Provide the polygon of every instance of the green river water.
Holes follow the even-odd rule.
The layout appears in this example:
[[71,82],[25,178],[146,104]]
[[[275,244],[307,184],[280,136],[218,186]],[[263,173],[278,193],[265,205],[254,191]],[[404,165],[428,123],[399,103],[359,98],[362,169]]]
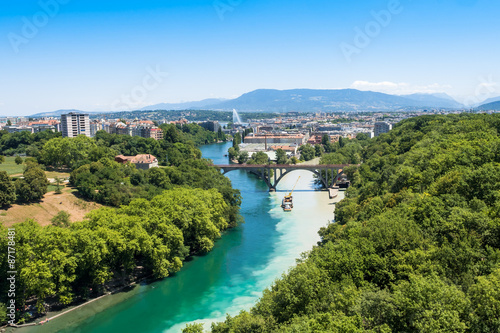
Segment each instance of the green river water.
[[[342,198],[343,191],[336,200],[329,200],[327,192],[314,191],[313,174],[307,171],[293,171],[280,182],[277,193],[269,193],[264,182],[243,171],[234,171],[227,174],[234,187],[241,190],[243,201],[241,212],[245,220],[244,224],[225,233],[210,253],[185,263],[181,271],[173,276],[151,284],[140,285],[130,291],[109,296],[55,319],[44,325],[17,330],[18,333],[31,332],[91,333],[138,332],[148,333],[179,332],[189,322],[205,322],[205,328],[209,328],[210,322],[224,320],[227,313],[234,315],[243,310],[247,310],[254,305],[266,287],[293,265],[302,252],[310,250],[319,239],[317,231],[333,219],[334,202]],[[200,147],[204,157],[212,159],[217,164],[227,164],[227,157],[223,157],[232,143],[211,145]],[[286,191],[290,191],[299,176],[301,176],[294,195],[294,210],[286,214],[279,206]]]

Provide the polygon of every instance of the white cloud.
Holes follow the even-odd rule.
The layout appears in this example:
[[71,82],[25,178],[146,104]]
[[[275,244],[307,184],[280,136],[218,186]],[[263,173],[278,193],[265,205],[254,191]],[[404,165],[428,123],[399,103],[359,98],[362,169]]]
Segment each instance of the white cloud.
[[366,91],[373,91],[391,94],[400,95],[418,93],[439,93],[449,91],[452,87],[449,85],[441,85],[437,83],[432,84],[424,86],[420,86],[407,83],[403,82],[397,83],[387,81],[379,82],[356,81],[349,87],[356,89]]

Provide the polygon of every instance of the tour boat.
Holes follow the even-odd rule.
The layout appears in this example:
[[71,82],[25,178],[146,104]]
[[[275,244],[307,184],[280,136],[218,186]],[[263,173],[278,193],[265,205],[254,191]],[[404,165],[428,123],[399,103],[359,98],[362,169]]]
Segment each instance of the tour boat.
[[300,178],[300,175],[291,191],[291,192],[283,198],[281,206],[283,209],[283,210],[288,212],[292,210],[293,206],[293,198],[292,194]]
[[293,205],[292,196],[284,196],[286,197],[282,200],[282,204],[281,207],[282,207],[284,211],[291,211],[293,207]]

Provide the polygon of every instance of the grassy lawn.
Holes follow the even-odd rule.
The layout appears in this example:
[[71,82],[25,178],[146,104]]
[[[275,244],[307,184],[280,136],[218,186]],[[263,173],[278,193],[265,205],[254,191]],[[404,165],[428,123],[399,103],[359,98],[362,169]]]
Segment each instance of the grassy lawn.
[[24,205],[13,204],[9,208],[0,210],[0,224],[9,227],[17,223],[23,222],[28,219],[33,219],[38,222],[41,226],[51,225],[51,219],[60,211],[65,211],[69,213],[71,222],[79,221],[83,220],[85,215],[92,210],[100,208],[101,205],[81,199],[76,194],[76,190],[71,188],[65,187],[60,195],[53,192],[48,192],[40,202]]
[[45,171],[47,178],[53,178],[57,177],[62,178],[67,178],[71,175],[69,173],[65,172],[47,171]]
[[24,170],[23,169],[23,164],[19,165],[16,164],[14,160],[15,160],[15,157],[5,157],[5,161],[4,162],[0,164],[0,171],[6,171],[8,175],[18,174],[22,174]]
[[[49,185],[47,188],[47,192],[49,192],[56,191],[57,187],[56,185]],[[59,187],[62,191],[65,188],[64,185],[60,185]]]

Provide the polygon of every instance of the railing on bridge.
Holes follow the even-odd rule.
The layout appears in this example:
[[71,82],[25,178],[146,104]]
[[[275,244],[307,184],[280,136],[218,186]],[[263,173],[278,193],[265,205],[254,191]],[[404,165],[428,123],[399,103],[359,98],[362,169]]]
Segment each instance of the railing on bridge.
[[336,183],[342,174],[345,167],[354,166],[350,164],[332,165],[275,165],[277,164],[265,165],[231,164],[229,165],[214,165],[222,170],[223,174],[235,170],[244,170],[255,174],[265,181],[270,191],[275,191],[278,184],[286,174],[296,170],[307,170],[316,174],[326,188],[328,188],[336,184]]

